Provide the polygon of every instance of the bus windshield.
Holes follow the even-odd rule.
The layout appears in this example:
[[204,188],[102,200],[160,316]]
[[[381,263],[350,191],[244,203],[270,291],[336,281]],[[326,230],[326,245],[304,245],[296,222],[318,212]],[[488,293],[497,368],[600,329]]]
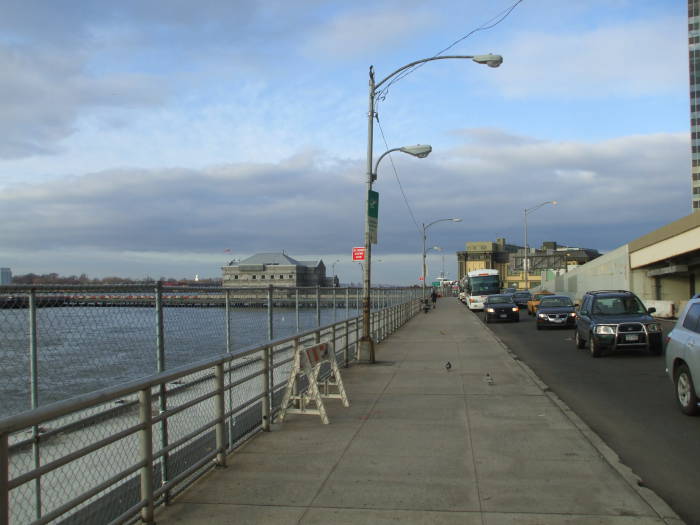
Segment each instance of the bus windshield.
[[498,275],[492,275],[490,276],[478,276],[470,277],[469,280],[470,293],[473,295],[484,295],[495,294],[500,291],[500,279]]

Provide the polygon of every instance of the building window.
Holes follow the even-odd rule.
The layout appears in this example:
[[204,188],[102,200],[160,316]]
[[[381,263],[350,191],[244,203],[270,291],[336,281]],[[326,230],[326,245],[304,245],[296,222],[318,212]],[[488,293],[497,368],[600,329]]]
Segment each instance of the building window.
[[239,275],[234,275],[234,279],[237,279],[235,280],[239,279]]
[[274,279],[275,278],[273,273],[271,276],[270,274],[270,279]]
[[253,280],[257,279],[257,276],[256,275],[252,275],[252,279],[255,279]]
[[289,278],[292,279],[293,277],[293,275],[289,275]]
[[283,279],[284,278],[283,275],[279,275],[279,279]]
[[261,279],[263,280],[267,277],[265,275],[261,275]]

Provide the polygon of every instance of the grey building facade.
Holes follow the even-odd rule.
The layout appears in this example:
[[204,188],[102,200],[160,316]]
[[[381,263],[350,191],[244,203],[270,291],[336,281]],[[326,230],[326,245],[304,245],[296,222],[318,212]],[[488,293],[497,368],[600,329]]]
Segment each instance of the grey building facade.
[[692,212],[700,210],[700,0],[688,0],[688,36],[689,58],[689,84],[690,106],[691,150],[691,190]]
[[310,261],[300,261],[293,258],[284,253],[271,252],[269,253],[259,253],[241,261],[232,261],[229,265],[222,268],[222,283],[224,287],[246,288],[258,288],[272,285],[276,287],[336,286],[333,278],[327,278],[325,265],[322,260]]
[[0,269],[0,285],[8,285],[12,283],[12,273],[10,268],[4,267]]

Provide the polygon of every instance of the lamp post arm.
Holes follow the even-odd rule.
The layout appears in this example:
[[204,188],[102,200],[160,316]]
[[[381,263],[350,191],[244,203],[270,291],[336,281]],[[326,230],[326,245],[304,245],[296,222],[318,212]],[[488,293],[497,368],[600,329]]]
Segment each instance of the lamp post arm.
[[372,172],[372,176],[373,180],[376,180],[378,168],[378,166],[381,160],[387,155],[391,153],[397,151],[399,151],[403,148],[392,148],[394,149],[390,149],[385,152],[379,157],[375,163],[374,167],[374,171]]
[[418,60],[405,65],[396,70],[387,76],[375,85],[375,92],[386,82],[395,76],[403,71],[412,67],[419,64],[425,63],[431,61],[447,59],[472,59],[476,57],[472,56],[466,56],[459,55],[455,56],[439,56]]

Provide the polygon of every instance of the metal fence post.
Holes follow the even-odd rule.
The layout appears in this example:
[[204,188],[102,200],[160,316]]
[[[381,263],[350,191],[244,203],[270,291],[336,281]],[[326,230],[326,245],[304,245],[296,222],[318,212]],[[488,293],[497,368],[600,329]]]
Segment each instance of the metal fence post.
[[349,321],[347,317],[344,323],[345,327],[345,335],[344,358],[344,368],[347,368],[349,365],[349,344],[350,346],[349,337]]
[[140,442],[140,453],[143,464],[140,470],[140,493],[141,501],[146,503],[141,510],[141,518],[142,522],[149,524],[153,523],[154,510],[152,473],[153,469],[152,417],[151,407],[152,399],[150,386],[139,391],[139,420],[143,427],[139,432]]
[[336,290],[335,286],[332,290],[332,294],[333,312],[333,321],[335,324],[336,320]]
[[270,431],[270,417],[271,413],[270,394],[270,383],[269,379],[270,373],[270,355],[271,347],[265,347],[262,352],[262,385],[263,395],[261,400],[262,408],[262,431]]
[[0,435],[0,525],[9,525],[9,461],[8,434],[4,433]]
[[346,320],[350,317],[349,312],[349,304],[350,292],[349,288],[346,288],[345,301],[346,312],[345,316]]
[[[30,374],[30,384],[31,408],[36,409],[39,405],[38,351],[37,312],[37,304],[36,291],[33,287],[28,298],[29,332]],[[39,427],[35,424],[32,428],[32,449],[34,468],[39,468],[40,462]],[[39,477],[34,481],[35,491],[35,515],[37,520],[41,518],[42,508],[42,500],[41,481]]]
[[298,286],[295,290],[295,302],[296,324],[296,333],[300,332],[300,319],[299,298],[299,289]]
[[[164,322],[162,282],[160,280],[156,285],[155,292],[156,335],[157,353],[157,372],[162,372],[166,369],[165,354],[165,345]],[[167,409],[167,386],[164,382],[159,385],[159,413],[164,414]],[[169,479],[168,467],[169,465],[169,454],[166,452],[161,457],[161,484],[165,485]],[[163,418],[160,423],[161,433],[161,448],[166,451],[169,441],[168,432],[168,422],[167,418]],[[169,500],[169,491],[163,494],[166,504]]]
[[216,390],[216,442],[217,451],[216,464],[221,467],[226,467],[225,422],[225,398],[224,363],[216,364],[215,372]]
[[317,328],[321,326],[321,316],[320,295],[320,286],[316,285],[316,326]]
[[[268,398],[269,410],[268,415],[269,417],[273,404],[274,384],[274,350],[270,346],[267,358],[268,378]],[[274,292],[273,285],[269,285],[267,293],[268,311],[268,338],[271,342],[274,338],[274,307],[273,303],[274,297]]]
[[[225,322],[226,340],[226,353],[231,355],[232,351],[231,313],[230,294],[230,290],[226,289],[225,292],[225,314],[226,318]],[[232,415],[228,419],[228,449],[233,450],[233,428],[234,420]],[[228,383],[231,384],[232,372],[232,360],[227,360],[228,372]],[[232,388],[228,388],[228,401],[229,409],[233,410]]]

